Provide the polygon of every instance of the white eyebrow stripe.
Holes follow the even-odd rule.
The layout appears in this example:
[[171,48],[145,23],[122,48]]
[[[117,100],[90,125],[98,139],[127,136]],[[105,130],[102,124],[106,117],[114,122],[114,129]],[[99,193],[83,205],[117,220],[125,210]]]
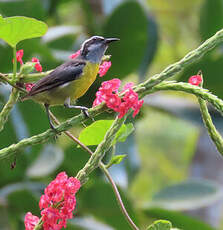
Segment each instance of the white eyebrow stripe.
[[105,39],[101,36],[93,36],[83,42],[82,47],[81,45],[81,50],[83,50],[84,45],[89,41],[95,38],[98,38]]

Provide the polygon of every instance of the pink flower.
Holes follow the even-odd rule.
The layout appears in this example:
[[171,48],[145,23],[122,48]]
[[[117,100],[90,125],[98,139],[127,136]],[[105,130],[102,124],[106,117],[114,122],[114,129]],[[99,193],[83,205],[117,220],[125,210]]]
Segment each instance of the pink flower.
[[127,89],[131,89],[134,85],[134,83],[132,82],[128,82],[130,83],[126,83],[123,88],[122,92],[126,91]]
[[123,100],[128,104],[129,108],[130,108],[136,104],[138,103],[138,94],[133,91],[132,88],[129,88],[125,93],[124,97],[123,95]]
[[25,230],[33,230],[36,225],[39,221],[39,217],[32,215],[31,211],[30,213],[29,211],[25,216],[24,222],[25,224]]
[[[44,195],[41,196],[39,203],[39,207],[40,207],[44,230],[59,230],[63,227],[66,228],[67,219],[73,218],[73,213],[72,213],[75,208],[76,204],[76,200],[75,193],[79,190],[81,185],[79,180],[73,177],[68,177],[65,172],[60,172],[57,176],[44,190]],[[32,224],[35,222],[35,224],[38,222],[36,218],[40,218],[31,215],[31,213],[27,213],[25,221],[26,230],[33,230],[34,226],[36,226]],[[32,226],[29,228],[27,227]]]
[[133,118],[139,113],[140,109],[142,106],[144,102],[144,100],[141,100],[137,102],[133,107],[134,112],[132,116],[133,116]]
[[32,58],[32,62],[37,63],[39,63],[40,62],[38,58],[34,57]]
[[44,190],[44,195],[42,195],[39,202],[39,206],[41,210],[42,219],[44,223],[43,225],[44,229],[60,229],[66,226],[67,219],[71,219],[73,216],[72,212],[75,209],[76,203],[75,193],[79,190],[81,185],[79,180],[73,177],[68,177],[65,172],[60,172],[57,176]]
[[127,113],[130,108],[132,108],[134,112],[132,117],[134,117],[138,114],[140,109],[143,104],[143,100],[138,101],[138,95],[137,93],[133,91],[132,86],[133,88],[133,83],[128,83],[126,84],[121,92],[125,94],[124,95],[122,99],[119,97],[118,92],[118,88],[120,87],[121,81],[118,79],[111,79],[113,80],[106,81],[101,84],[101,86],[96,94],[96,98],[93,103],[93,106],[99,105],[100,103],[105,102],[108,108],[112,109],[116,112],[119,112],[119,116],[117,117],[121,118]]
[[98,72],[100,77],[104,76],[107,72],[111,66],[111,61],[104,61],[99,67],[99,72]]
[[21,65],[23,65],[23,63],[22,58],[24,53],[23,49],[21,49],[17,51],[16,54],[16,58],[18,62],[20,62]]
[[35,84],[31,83],[26,83],[25,86],[26,90],[29,92]]
[[201,75],[193,75],[195,76],[191,76],[188,81],[188,83],[189,83],[193,85],[199,86],[202,82],[203,80]]
[[72,59],[73,59],[79,56],[80,54],[80,50],[79,50],[73,54],[68,57]]
[[119,112],[119,108],[121,103],[121,101],[120,97],[116,94],[112,94],[106,99],[106,103],[107,107],[112,109],[117,112]]
[[35,66],[36,71],[41,72],[42,72],[42,67],[38,58],[33,57],[32,60],[33,63],[36,63]]
[[[43,224],[44,229],[49,229],[51,227],[53,229],[52,227],[56,226],[58,222],[61,218],[61,216],[59,210],[57,208],[49,207],[50,208],[46,208],[41,211],[41,213],[42,219],[44,223]],[[60,226],[61,228],[63,227],[61,226]]]
[[128,103],[124,102],[122,102],[119,107],[118,113],[119,112],[118,118],[122,118],[128,111],[129,107],[128,108]]
[[103,82],[101,85],[100,89],[99,89],[100,91],[105,93],[106,94],[111,94],[113,92],[117,93],[119,88],[121,84],[121,83],[120,79],[116,78],[113,79],[108,81]]

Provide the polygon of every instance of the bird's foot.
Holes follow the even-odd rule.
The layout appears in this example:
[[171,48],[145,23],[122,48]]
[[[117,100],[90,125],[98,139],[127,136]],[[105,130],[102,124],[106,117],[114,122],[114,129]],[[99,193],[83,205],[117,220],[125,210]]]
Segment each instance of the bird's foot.
[[81,110],[85,117],[86,118],[90,118],[88,111],[88,108],[86,107],[82,107]]

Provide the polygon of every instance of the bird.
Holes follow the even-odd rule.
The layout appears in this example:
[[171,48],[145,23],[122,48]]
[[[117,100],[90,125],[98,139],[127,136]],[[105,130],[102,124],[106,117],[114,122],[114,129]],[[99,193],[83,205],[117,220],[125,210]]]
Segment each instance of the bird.
[[117,38],[105,38],[101,36],[93,36],[82,43],[79,56],[60,65],[47,75],[35,83],[35,84],[28,93],[28,94],[23,97],[22,101],[29,99],[33,100],[44,105],[46,111],[50,126],[54,131],[55,128],[50,117],[49,111],[49,107],[57,105],[63,105],[68,108],[73,108],[80,109],[85,115],[85,116],[89,117],[88,108],[84,106],[78,106],[74,104],[79,97],[83,96],[95,80],[99,69],[99,66],[106,51],[110,43],[121,40]]

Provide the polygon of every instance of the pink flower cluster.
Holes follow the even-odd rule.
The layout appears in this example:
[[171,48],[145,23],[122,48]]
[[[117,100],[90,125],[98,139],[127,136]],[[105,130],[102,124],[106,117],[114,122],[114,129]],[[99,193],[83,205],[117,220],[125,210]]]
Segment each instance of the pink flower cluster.
[[[19,49],[16,53],[16,58],[18,62],[22,65],[23,65],[23,61],[22,59],[24,52],[22,48],[20,51]],[[41,72],[42,72],[42,67],[40,63],[39,59],[38,59],[34,57],[33,59],[32,57],[32,62],[36,63],[35,66],[36,71]]]
[[100,87],[98,92],[96,94],[96,98],[93,103],[93,106],[99,105],[100,103],[105,102],[108,108],[113,109],[114,111],[119,113],[119,118],[122,118],[128,111],[131,107],[134,111],[133,116],[134,117],[138,114],[140,109],[142,106],[144,101],[143,100],[139,100],[138,95],[137,93],[133,91],[132,86],[133,88],[133,83],[128,83],[124,86],[122,91],[120,92],[125,94],[124,95],[121,99],[118,95],[118,90],[121,84],[121,81],[116,78],[111,80],[103,82]]
[[199,86],[202,82],[203,80],[201,75],[194,75],[190,77],[188,81],[188,83],[192,84],[193,85]]
[[[103,77],[107,72],[111,66],[112,62],[111,64],[111,61],[105,61],[99,66],[99,70],[98,72],[100,77]],[[79,50],[73,54],[68,57],[72,59],[73,59],[79,56],[80,54],[80,50]]]
[[[65,229],[66,225],[67,219],[71,219],[73,217],[73,213],[72,213],[75,208],[76,204],[76,200],[75,195],[79,189],[81,185],[78,179],[72,177],[68,177],[65,172],[62,172],[57,175],[56,179],[51,182],[45,189],[44,192],[45,194],[41,196],[39,203],[39,207],[40,207],[44,230],[60,230],[63,226]],[[26,230],[33,230],[35,226],[38,222],[39,218],[35,216],[28,212],[25,217],[25,226]]]

